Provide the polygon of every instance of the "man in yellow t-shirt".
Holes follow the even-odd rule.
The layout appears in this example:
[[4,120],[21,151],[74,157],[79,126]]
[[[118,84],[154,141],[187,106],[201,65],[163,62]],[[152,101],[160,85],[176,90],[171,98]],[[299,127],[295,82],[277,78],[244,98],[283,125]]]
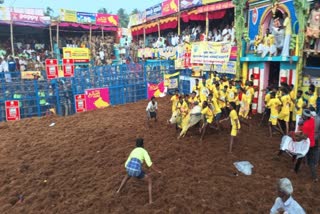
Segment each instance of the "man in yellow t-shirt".
[[198,99],[199,97],[200,99],[199,95],[200,97],[200,93],[201,87],[202,86],[199,82],[199,79],[196,79],[195,81],[195,85],[193,86],[192,91],[195,91],[197,94]]
[[[284,134],[278,122],[279,109],[282,103],[281,102],[278,98],[274,97],[276,96],[274,92],[273,91],[270,95],[271,98],[267,105],[270,109],[269,129],[270,138],[271,136],[272,138],[273,130],[274,129],[278,131],[282,134]],[[278,124],[278,128],[277,126]]]
[[295,106],[294,101],[295,103],[296,98],[296,94],[294,89],[294,85],[292,83],[290,86],[290,91],[289,95],[291,99],[290,110],[290,123],[291,123],[290,126],[293,126],[293,123],[292,122],[295,121],[295,118],[293,118],[293,114]]
[[170,100],[172,103],[172,112],[176,111],[177,104],[179,100],[179,90],[176,90],[175,93],[176,94],[172,96]]
[[132,177],[145,180],[148,182],[149,198],[149,202],[151,205],[152,201],[152,180],[150,176],[149,176],[143,171],[142,166],[145,161],[147,165],[147,166],[154,170],[160,174],[161,174],[161,172],[152,162],[150,157],[148,153],[144,148],[144,141],[141,137],[136,140],[136,147],[130,154],[125,164],[125,166],[127,173],[125,177],[124,177],[118,190],[117,189],[117,193],[119,193],[129,179]]
[[304,105],[303,96],[302,98],[303,93],[302,90],[298,90],[297,95],[295,102],[293,114],[293,121],[295,121],[295,132],[299,131],[298,130],[298,124],[302,115]]
[[285,36],[283,44],[282,52],[281,56],[284,57],[289,57],[290,46],[290,42],[292,31],[291,21],[290,17],[289,17],[287,12],[285,12],[283,16],[284,19],[283,26],[281,26],[285,31]]
[[216,98],[211,94],[209,94],[208,97],[208,101],[209,107],[211,104],[211,108],[213,112],[214,116],[214,122],[217,127],[218,130],[219,128],[219,122],[221,118],[222,114],[221,108],[220,108]]
[[315,90],[314,88],[310,88],[309,91],[308,95],[309,94],[308,104],[308,108],[312,107],[316,109],[317,107],[317,102],[316,104],[317,98],[317,96],[315,94]]
[[229,105],[230,112],[229,117],[225,119],[220,121],[221,122],[230,119],[231,123],[230,143],[229,146],[229,153],[233,152],[232,151],[233,143],[234,143],[234,139],[237,135],[239,133],[240,129],[241,128],[240,123],[236,110],[236,104],[233,102],[232,101]]
[[193,107],[195,102],[199,102],[198,98],[196,97],[196,93],[194,90],[191,94],[190,98],[188,100],[190,106],[189,106],[191,110]]
[[204,121],[202,127],[200,129],[201,136],[200,141],[202,141],[207,128],[208,124],[212,124],[214,115],[213,114],[212,110],[209,105],[207,101],[204,101],[202,105],[202,109],[201,113],[203,116],[204,117]]
[[285,135],[289,133],[289,125],[290,115],[291,99],[289,93],[288,95],[288,90],[286,88],[282,88],[281,90],[283,95],[280,100],[281,100],[282,106],[280,113],[278,116],[278,119],[284,121],[286,125]]
[[187,103],[184,99],[184,96],[180,95],[179,100],[179,102],[177,104],[177,109],[180,113],[182,117],[184,117],[188,114],[189,110],[189,107]]

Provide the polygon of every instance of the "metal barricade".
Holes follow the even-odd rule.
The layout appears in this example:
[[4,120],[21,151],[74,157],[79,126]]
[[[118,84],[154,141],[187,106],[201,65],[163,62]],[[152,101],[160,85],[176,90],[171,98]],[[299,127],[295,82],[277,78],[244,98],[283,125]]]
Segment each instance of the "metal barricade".
[[6,121],[5,106],[5,100],[20,100],[20,106],[21,118],[25,118],[38,116],[38,117],[46,115],[49,111],[53,111],[57,114],[63,116],[70,115],[75,113],[75,103],[74,96],[78,94],[84,94],[86,89],[101,88],[109,88],[110,101],[111,105],[119,105],[139,101],[147,98],[147,82],[158,83],[163,81],[163,75],[174,71],[174,61],[152,61],[152,62],[118,65],[110,65],[98,67],[86,68],[76,68],[74,77],[70,78],[60,78],[51,80],[47,80],[45,72],[41,72],[44,79],[37,79],[31,80],[21,79],[21,72],[0,73],[0,121]]

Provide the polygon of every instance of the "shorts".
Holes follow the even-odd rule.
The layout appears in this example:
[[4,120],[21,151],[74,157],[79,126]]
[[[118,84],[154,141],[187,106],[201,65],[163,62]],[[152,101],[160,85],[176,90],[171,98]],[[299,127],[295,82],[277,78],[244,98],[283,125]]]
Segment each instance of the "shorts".
[[284,120],[285,122],[289,122],[290,118],[290,112],[289,114],[285,114],[280,112],[279,116],[278,114],[278,119],[280,120]]
[[149,112],[150,116],[150,118],[156,118],[157,114],[156,112]]
[[215,121],[220,121],[222,114],[221,112],[215,115]]
[[275,126],[277,125],[278,118],[279,117],[275,116],[270,115],[269,122],[271,122],[272,125]]
[[127,175],[130,177],[134,177],[140,179],[144,178],[145,174],[143,170],[142,169],[142,164],[140,160],[136,158],[132,158],[127,165],[126,168]]

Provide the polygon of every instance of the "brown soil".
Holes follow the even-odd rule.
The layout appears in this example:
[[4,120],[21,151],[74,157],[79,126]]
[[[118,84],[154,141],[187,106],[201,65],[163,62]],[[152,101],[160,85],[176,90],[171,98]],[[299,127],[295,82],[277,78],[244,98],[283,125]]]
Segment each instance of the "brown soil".
[[[174,127],[169,127],[165,122],[170,116],[171,107],[167,98],[159,100],[160,116],[158,123],[153,123],[150,129],[146,128],[145,108],[148,101],[79,114],[64,118],[34,118],[12,123],[2,123],[0,130],[0,213],[64,213],[68,214],[75,213],[201,213],[268,213],[276,197],[276,180],[282,177],[290,177],[294,186],[294,198],[310,213],[320,213],[319,184],[312,184],[308,166],[303,166],[299,175],[290,172],[291,160],[286,154],[279,159],[276,155],[281,136],[275,136],[271,141],[267,136],[267,127],[259,128],[256,122],[252,121],[254,125],[250,132],[244,125],[232,155],[227,154],[229,135],[227,130],[218,134],[211,130],[206,136],[204,142],[200,143],[197,129],[192,129],[182,141],[176,140],[177,133]],[[145,146],[154,162],[163,171],[162,175],[149,171],[153,179],[153,188],[154,204],[148,205],[147,185],[142,181],[131,179],[120,195],[114,194],[125,174],[124,162],[135,145],[135,138],[140,136],[145,139]],[[248,159],[254,166],[254,174],[250,176],[243,175],[235,176],[236,170],[232,162]],[[48,127],[51,122],[57,123],[54,127]],[[19,201],[19,197],[24,199]]]

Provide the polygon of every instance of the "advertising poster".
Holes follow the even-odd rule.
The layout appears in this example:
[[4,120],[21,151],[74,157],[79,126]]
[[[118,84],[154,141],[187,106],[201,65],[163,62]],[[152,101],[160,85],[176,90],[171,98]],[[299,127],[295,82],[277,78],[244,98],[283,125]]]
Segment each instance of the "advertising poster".
[[77,12],[77,21],[78,23],[89,24],[87,23],[91,24],[95,24],[96,22],[96,15],[97,14],[93,13]]
[[192,44],[191,53],[191,63],[204,64],[213,64],[211,63],[218,64],[228,62],[230,58],[231,49],[231,45],[230,43],[218,42],[197,42]]
[[164,81],[163,81],[158,84],[148,83],[148,99],[150,100],[152,96],[159,97],[164,97],[165,95],[165,90]]
[[60,9],[60,19],[61,21],[70,22],[76,23],[78,21],[77,18],[77,12],[72,10]]
[[160,17],[162,14],[162,4],[160,4],[162,3],[158,4],[154,6],[147,9],[146,10],[146,19],[149,20],[155,19]]
[[88,111],[92,110],[105,108],[110,106],[110,102],[109,89],[107,88],[100,88],[96,89],[89,89],[85,90],[86,102],[86,107]]
[[181,0],[180,5],[180,9],[183,10],[195,7],[202,5],[202,0]]
[[82,63],[89,62],[90,60],[90,52],[88,48],[76,48],[64,47],[63,50],[63,58],[66,59],[73,59],[75,63]]
[[162,7],[162,16],[167,16],[175,13],[178,12],[179,2],[178,0],[165,0],[164,2],[163,0]]
[[118,26],[119,22],[119,19],[117,15],[105,14],[96,14],[96,23],[97,25],[110,26]]

